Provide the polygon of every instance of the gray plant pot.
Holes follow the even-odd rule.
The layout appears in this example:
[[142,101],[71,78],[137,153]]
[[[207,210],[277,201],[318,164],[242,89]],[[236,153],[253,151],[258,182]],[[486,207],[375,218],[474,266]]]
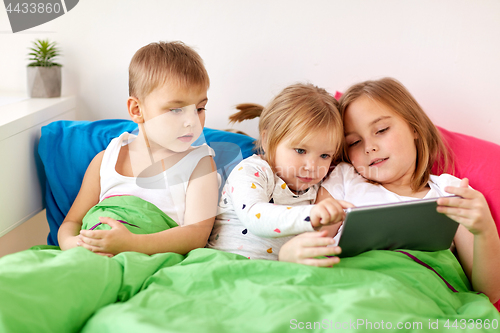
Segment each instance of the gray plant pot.
[[57,66],[51,67],[27,67],[28,91],[29,96],[33,98],[44,98],[61,97],[61,67]]

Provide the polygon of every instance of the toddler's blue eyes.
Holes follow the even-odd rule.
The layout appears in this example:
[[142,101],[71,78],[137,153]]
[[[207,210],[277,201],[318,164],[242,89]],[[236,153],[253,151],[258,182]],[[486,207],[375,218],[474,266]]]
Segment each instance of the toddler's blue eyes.
[[[306,150],[305,149],[295,148],[293,149],[299,154],[306,154]],[[330,158],[330,155],[328,154],[321,154],[320,157],[324,159],[326,159]]]

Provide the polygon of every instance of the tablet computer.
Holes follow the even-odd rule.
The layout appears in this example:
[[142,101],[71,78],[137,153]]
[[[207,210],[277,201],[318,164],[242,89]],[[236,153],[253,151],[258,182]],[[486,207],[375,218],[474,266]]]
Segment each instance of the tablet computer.
[[372,206],[362,206],[347,209],[342,232],[339,242],[342,251],[339,257],[350,257],[371,250],[385,250],[404,249],[428,251],[436,251],[450,248],[459,224],[445,215],[436,211],[438,198],[416,200]]

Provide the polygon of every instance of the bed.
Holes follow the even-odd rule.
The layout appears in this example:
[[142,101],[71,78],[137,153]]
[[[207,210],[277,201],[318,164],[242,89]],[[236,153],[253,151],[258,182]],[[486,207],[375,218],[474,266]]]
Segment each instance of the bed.
[[[57,230],[77,193],[87,165],[95,154],[106,147],[110,140],[125,131],[134,132],[137,125],[128,120],[103,120],[94,122],[74,121],[58,121],[42,128],[39,150],[46,178],[46,196],[47,218],[50,228],[47,243],[0,259],[0,332],[269,332],[341,330],[347,332],[390,330],[423,331],[498,332],[500,324],[499,303],[492,305],[486,296],[473,291],[458,262],[450,251],[428,252],[410,251],[370,251],[352,258],[346,258],[333,268],[320,268],[281,262],[248,259],[244,257],[207,248],[194,250],[185,256],[172,253],[152,255],[128,252],[109,258],[96,255],[82,248],[61,252],[57,247]],[[455,174],[459,177],[469,176],[471,186],[483,192],[489,203],[500,231],[500,178],[498,174],[500,146],[439,128],[455,155]],[[243,135],[205,128],[203,138],[216,152],[215,161],[222,181],[240,160],[252,154],[253,139]]]

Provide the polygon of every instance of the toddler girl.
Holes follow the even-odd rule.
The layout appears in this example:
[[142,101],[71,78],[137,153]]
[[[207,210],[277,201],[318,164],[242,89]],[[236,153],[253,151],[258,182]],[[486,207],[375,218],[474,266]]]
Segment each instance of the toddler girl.
[[259,127],[260,138],[257,143],[261,153],[247,158],[234,168],[227,180],[219,204],[218,214],[208,245],[213,248],[242,255],[252,259],[276,259],[280,248],[292,236],[343,220],[345,203],[330,198],[314,205],[319,185],[330,169],[332,162],[337,156],[343,141],[342,133],[342,125],[335,98],[324,90],[309,84],[295,84],[284,89],[266,108],[253,104],[244,104],[237,107],[241,111],[230,118],[233,122],[260,116]]

